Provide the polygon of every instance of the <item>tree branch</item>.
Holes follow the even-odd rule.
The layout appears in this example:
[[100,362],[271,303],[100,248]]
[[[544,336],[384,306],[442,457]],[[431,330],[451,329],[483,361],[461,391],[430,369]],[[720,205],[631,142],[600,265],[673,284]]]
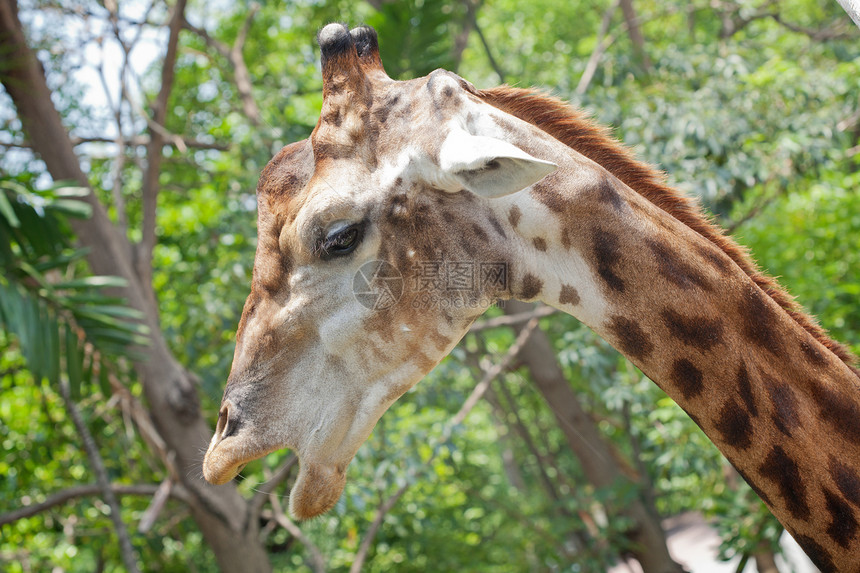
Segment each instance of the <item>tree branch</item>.
[[[199,470],[200,454],[211,436],[211,426],[201,416],[198,394],[190,373],[180,366],[171,352],[158,325],[158,309],[129,260],[130,245],[127,238],[117,231],[95,194],[91,193],[83,199],[93,208],[90,219],[71,221],[81,245],[89,249],[88,259],[94,274],[118,276],[126,279],[127,285],[112,292],[125,298],[129,306],[142,312],[150,329],[150,345],[140,349],[146,358],[135,363],[149,407],[147,411],[169,451],[175,452],[177,478],[189,491],[191,513],[223,570],[270,571],[270,565],[256,534],[243,529],[248,507],[234,486],[214,488],[205,483]],[[33,149],[43,159],[52,178],[56,181],[70,180],[91,189],[58,112],[54,106],[41,64],[27,44],[14,1],[0,1],[0,51],[3,55],[3,63],[0,67],[0,80],[14,103],[27,138],[33,143]]]
[[255,488],[255,494],[249,503],[248,510],[248,517],[247,521],[251,523],[255,522],[260,516],[264,503],[280,484],[290,477],[292,470],[298,461],[296,454],[291,454],[285,462],[275,472],[271,477],[267,477],[266,481]]
[[858,5],[856,1],[848,0],[837,0],[838,2],[858,27],[860,29],[860,5]]
[[151,529],[162,510],[171,492],[174,485],[173,481],[168,477],[158,486],[149,505],[143,514],[138,525],[138,532],[142,534],[146,533]]
[[555,314],[559,311],[551,306],[542,305],[531,311],[509,315],[505,315],[481,321],[474,324],[470,327],[469,332],[479,332],[484,330],[506,326],[512,326],[527,322],[533,318],[541,318]]
[[280,503],[278,496],[270,492],[269,497],[273,511],[273,517],[277,523],[283,527],[306,547],[310,554],[312,569],[319,573],[324,573],[326,568],[325,560],[320,550],[285,513]]
[[[473,0],[463,0],[467,12],[462,24],[460,32],[455,35],[452,50],[452,63],[453,61],[452,71],[456,72],[461,64],[463,53],[468,44],[468,40],[474,27],[475,21],[475,17],[474,13],[477,9],[473,3]],[[483,1],[478,0],[478,8]]]
[[[72,487],[50,495],[42,502],[31,504],[0,515],[0,526],[33,516],[74,499],[85,497],[96,496],[103,493],[103,487],[98,484],[86,484]],[[114,495],[154,496],[160,486],[153,484],[139,484],[135,485],[119,484],[111,484],[110,489]],[[187,490],[180,485],[174,484],[170,491],[170,497],[186,503],[191,502]]]
[[723,226],[728,234],[732,234],[740,227],[757,216],[775,200],[786,193],[788,190],[787,185],[777,181],[774,192],[767,193],[768,184],[778,177],[774,176],[765,181],[762,186],[764,190],[760,196],[756,199],[751,207],[743,215],[736,219],[731,221],[726,221]]
[[[507,369],[525,344],[538,325],[538,318],[533,316],[518,334],[517,338],[499,362],[485,371],[483,377],[443,431],[437,441],[432,454],[425,464],[429,464],[437,457],[439,450],[438,446],[445,443],[450,437],[455,427],[461,424],[489,388],[491,383],[503,372]],[[349,573],[358,573],[361,569],[380,526],[385,516],[405,493],[413,482],[414,473],[413,471],[404,484],[380,506],[372,523],[366,532],[352,565]]]
[[503,379],[499,379],[497,384],[508,403],[508,409],[504,408],[498,398],[494,397],[499,409],[506,415],[510,412],[514,416],[513,425],[514,431],[518,435],[537,462],[536,467],[541,482],[550,498],[556,503],[558,508],[568,517],[570,516],[565,507],[560,504],[561,498],[546,470],[546,466],[551,466],[555,469],[558,476],[564,476],[563,472],[559,471],[557,465],[549,460],[539,449],[532,438],[526,426],[523,422],[516,408],[514,399]]
[[[162,144],[172,146],[176,148],[183,146],[186,148],[209,150],[226,151],[230,149],[230,143],[210,143],[188,138],[178,136],[171,134],[169,138]],[[85,144],[98,143],[105,143],[116,144],[116,138],[94,136],[92,137],[69,137],[72,145],[77,146]],[[149,146],[151,139],[150,137],[141,135],[125,138],[124,142],[126,146]],[[28,141],[22,142],[0,142],[0,147],[11,148],[15,148],[34,149],[34,144]]]
[[151,289],[152,277],[152,251],[156,242],[155,230],[157,198],[159,191],[159,179],[165,133],[157,127],[165,125],[169,98],[172,91],[178,50],[178,37],[182,28],[186,0],[177,0],[170,19],[167,48],[162,67],[161,86],[154,105],[150,125],[150,141],[147,147],[147,163],[142,182],[143,219],[142,224],[142,237],[137,249],[136,270],[147,295],[154,304],[154,294]]
[[606,36],[613,16],[619,5],[620,0],[613,0],[611,4],[604,13],[601,20],[601,24],[597,34],[595,47],[587,62],[579,82],[575,90],[577,94],[584,94],[587,90],[596,72],[600,59],[614,38],[610,37],[609,41],[605,41]]
[[232,47],[229,54],[229,59],[233,67],[233,74],[245,115],[255,127],[261,124],[260,112],[252,94],[252,84],[249,71],[243,57],[243,50],[253,18],[260,8],[259,4],[253,3]]
[[[620,464],[611,445],[601,434],[599,428],[592,422],[569,383],[558,361],[548,336],[540,329],[529,341],[521,353],[522,362],[530,371],[532,380],[552,412],[571,450],[578,459],[588,481],[597,488],[611,487],[630,479],[626,476],[625,466]],[[666,547],[665,538],[660,521],[653,516],[656,512],[646,506],[643,500],[637,497],[623,507],[614,507],[611,501],[604,502],[609,514],[621,513],[632,521],[632,525],[626,532],[636,548],[632,552],[648,571],[649,565],[661,570],[672,571],[680,570],[673,563]],[[518,301],[511,301],[504,310],[513,313],[530,308],[529,304]]]
[[629,37],[633,46],[634,54],[635,58],[639,63],[646,74],[650,73],[652,66],[650,59],[645,49],[645,42],[640,25],[640,21],[633,5],[633,0],[620,0],[620,3],[626,24]]
[[[229,143],[210,143],[188,138],[177,136],[171,134],[167,141],[163,145],[169,145],[175,148],[185,147],[186,148],[206,150],[228,151],[231,147]],[[85,144],[98,143],[108,143],[115,144],[117,139],[113,138],[95,136],[93,137],[69,137],[72,145],[77,146]],[[124,140],[125,146],[149,146],[151,139],[149,136],[130,136]],[[34,149],[34,145],[31,142],[26,141],[22,142],[0,142],[0,147]]]
[[856,38],[856,34],[848,31],[847,26],[844,25],[845,21],[841,19],[835,21],[818,29],[808,28],[789,22],[783,19],[779,13],[774,13],[769,15],[773,20],[790,31],[808,36],[812,40],[817,42],[837,39]]
[[[119,73],[119,89],[118,100],[115,106],[109,103],[111,99],[109,86],[104,73],[104,52],[105,46],[103,42],[98,42],[102,52],[102,60],[98,66],[98,70],[104,94],[112,109],[117,133],[115,140],[117,151],[114,160],[112,190],[118,225],[122,234],[128,237],[128,217],[123,192],[123,172],[127,159],[125,151],[127,139],[124,132],[123,117],[123,106],[127,103],[131,105],[126,83],[126,77],[130,68],[130,54],[140,39],[144,29],[144,25],[139,25],[136,32],[130,41],[126,42],[119,23],[120,21],[119,7],[116,1],[105,1],[104,6],[108,12],[113,31],[114,38],[120,46],[123,52],[122,63]],[[148,18],[154,7],[155,0],[151,0],[144,14],[144,20]]]
[[475,5],[469,0],[464,0],[467,11],[467,21],[471,23],[471,27],[475,30],[478,35],[487,56],[489,63],[500,79],[500,83],[505,83],[505,74],[493,55],[490,46],[479,25],[477,19],[477,11]]
[[110,508],[110,516],[116,532],[123,561],[127,570],[131,573],[139,573],[137,558],[125,525],[122,519],[121,509],[108,479],[106,470],[96,444],[92,436],[83,420],[77,407],[70,397],[68,382],[64,380],[59,385],[60,392],[70,417],[81,439],[102,496]]
[[354,560],[350,568],[349,573],[358,573],[360,572],[375,537],[385,517],[391,510],[406,492],[411,484],[407,481],[379,507],[373,521],[367,531],[357,552]]
[[236,86],[244,112],[253,125],[258,126],[261,122],[260,112],[252,93],[252,84],[249,71],[243,57],[243,48],[253,19],[260,8],[259,4],[253,3],[232,47],[211,36],[205,29],[196,27],[186,20],[182,22],[183,27],[201,38],[207,46],[212,48],[229,62],[232,67],[227,73],[231,76]]
[[713,0],[710,5],[719,13],[721,21],[721,28],[719,37],[723,39],[729,38],[741,31],[756,20],[771,19],[778,24],[793,32],[805,35],[814,41],[822,41],[847,38],[857,36],[849,31],[843,18],[836,20],[825,26],[816,29],[808,28],[786,21],[778,11],[776,7],[778,0],[769,0],[757,11],[747,16],[740,16],[740,5],[732,3],[728,9],[723,1]]

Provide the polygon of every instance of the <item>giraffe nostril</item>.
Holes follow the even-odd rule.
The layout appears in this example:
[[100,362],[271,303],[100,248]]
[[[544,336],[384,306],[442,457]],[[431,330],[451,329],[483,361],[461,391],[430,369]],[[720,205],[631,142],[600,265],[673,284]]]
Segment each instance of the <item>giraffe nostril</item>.
[[215,434],[219,436],[219,440],[235,435],[239,429],[241,423],[237,416],[236,409],[231,407],[229,403],[225,403],[220,410]]

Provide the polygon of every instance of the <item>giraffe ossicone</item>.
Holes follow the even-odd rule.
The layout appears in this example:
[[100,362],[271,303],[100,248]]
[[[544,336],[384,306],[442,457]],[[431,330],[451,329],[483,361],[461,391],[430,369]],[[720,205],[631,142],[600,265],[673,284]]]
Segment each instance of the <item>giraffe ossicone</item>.
[[299,519],[329,511],[343,492],[349,462],[387,408],[450,352],[477,317],[497,299],[541,300],[579,318],[627,356],[692,416],[823,570],[857,571],[860,552],[860,381],[848,353],[828,336],[734,243],[704,217],[694,203],[666,186],[662,177],[569,106],[537,92],[506,87],[481,90],[443,69],[416,80],[394,81],[383,72],[374,30],[330,24],[318,34],[322,54],[323,102],[320,119],[309,139],[286,146],[262,172],[258,188],[258,242],[252,286],[239,324],[235,354],[215,432],[203,463],[204,478],[215,484],[230,481],[245,463],[280,448],[291,447],[300,458],[300,471],[290,497],[290,512]]

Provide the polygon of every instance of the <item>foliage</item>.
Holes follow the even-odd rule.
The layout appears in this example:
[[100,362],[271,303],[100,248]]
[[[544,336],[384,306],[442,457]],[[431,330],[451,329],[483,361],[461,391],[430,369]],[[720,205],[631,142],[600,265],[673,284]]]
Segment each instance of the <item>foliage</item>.
[[[481,88],[504,80],[520,85],[541,85],[589,110],[643,157],[669,172],[673,183],[699,197],[834,334],[860,352],[860,215],[856,124],[837,127],[858,110],[860,68],[856,29],[844,39],[814,40],[769,18],[756,19],[729,36],[722,31],[734,3],[636,1],[653,66],[646,76],[635,60],[620,12],[613,13],[605,39],[596,34],[609,3],[496,0],[479,5],[474,29],[463,3],[434,0],[366,4],[331,0],[260,3],[251,21],[243,51],[261,120],[257,126],[244,114],[231,63],[199,36],[185,29],[165,128],[171,133],[226,149],[164,148],[153,277],[165,337],[178,360],[201,379],[204,411],[214,421],[233,352],[233,335],[253,271],[256,177],[281,146],[310,134],[322,105],[314,33],[325,21],[369,22],[379,31],[383,60],[391,76],[407,78],[461,62],[459,72]],[[385,517],[366,562],[366,571],[467,569],[473,571],[571,570],[603,572],[624,549],[623,524],[600,518],[608,500],[626,500],[640,491],[594,489],[586,480],[551,412],[522,368],[509,373],[492,386],[498,403],[483,402],[443,445],[436,440],[475,384],[474,355],[492,360],[507,351],[514,334],[504,327],[469,337],[440,367],[393,406],[350,467],[346,494],[331,514],[300,526],[335,570],[347,571],[380,505],[409,479],[412,487]],[[62,372],[81,384],[84,407],[114,479],[128,483],[161,481],[165,470],[115,408],[101,373],[114,372],[135,396],[139,391],[123,357],[143,333],[119,301],[97,288],[115,283],[89,275],[72,243],[66,215],[84,215],[83,204],[63,185],[35,193],[32,182],[45,172],[41,162],[21,150],[0,157],[0,167],[17,176],[0,179],[0,291],[1,349],[0,426],[5,454],[0,464],[4,508],[86,480],[85,462],[51,385],[32,385],[24,367],[53,382]],[[699,509],[716,519],[725,538],[724,555],[743,554],[778,537],[779,529],[741,479],[725,479],[726,463],[701,432],[671,400],[595,335],[567,316],[542,320],[572,387],[618,455],[642,470],[662,516]],[[0,561],[84,571],[119,562],[116,549],[97,541],[110,526],[103,503],[88,499],[3,527]],[[40,48],[63,117],[77,137],[111,134],[105,112],[87,102],[75,72],[87,41],[77,12],[38,1],[21,8],[33,44]],[[212,570],[212,557],[182,505],[170,501],[153,534],[136,536],[135,546],[150,570]],[[80,146],[92,185],[117,221],[120,216],[113,178],[120,177],[129,235],[138,239],[141,218],[142,147],[129,145],[118,175],[112,147]],[[194,2],[186,18],[225,45],[232,47],[249,15],[249,7]],[[267,521],[263,538],[277,570],[310,570],[308,551],[285,530]],[[822,28],[840,16],[839,6],[805,1],[779,5],[785,19],[804,29]],[[288,455],[280,452],[246,467],[239,489],[249,498]],[[589,58],[602,40],[608,47],[585,94],[575,91]],[[144,95],[152,99],[160,84],[158,59],[143,74]],[[123,497],[124,520],[138,522],[148,500]],[[0,112],[2,141],[22,141],[20,125]],[[460,61],[454,36],[472,28]],[[127,135],[146,135],[145,124],[126,121]],[[151,21],[164,22],[168,7],[157,2]],[[556,501],[544,485],[544,473],[560,497]],[[586,548],[575,542],[582,534],[594,542]],[[98,3],[85,3],[91,12],[104,14]],[[498,65],[492,66],[479,31]],[[581,517],[596,516],[591,530]]]
[[[112,396],[109,376],[128,376],[122,364],[136,356],[130,346],[146,343],[146,328],[139,323],[140,316],[103,290],[119,284],[116,278],[90,275],[83,261],[84,251],[71,247],[72,234],[68,218],[87,218],[90,214],[89,205],[80,199],[89,191],[62,183],[37,192],[27,179],[2,177],[0,183],[0,300],[2,396],[0,416],[5,456],[1,463],[3,507],[13,507],[11,500],[39,503],[46,498],[46,484],[52,489],[82,481],[87,472],[80,449],[80,439],[65,421],[65,411],[57,391],[61,378],[67,382],[73,399]],[[6,527],[0,546],[0,558],[37,568],[53,563],[91,568],[118,551],[104,540],[111,530],[105,504],[85,502],[78,507],[78,515],[89,523],[92,530],[60,539],[45,532],[62,530],[61,521],[50,515],[23,520]],[[140,451],[141,445],[122,436],[121,428],[98,419],[93,425],[99,436],[111,438],[128,451]],[[124,475],[123,456],[113,455],[107,469],[115,476]],[[19,554],[24,544],[29,551]]]
[[69,247],[69,231],[65,216],[89,217],[90,206],[79,199],[89,191],[62,184],[37,193],[16,179],[4,178],[0,180],[0,263],[4,271],[0,281],[0,326],[17,337],[27,365],[37,382],[46,377],[51,384],[58,384],[61,373],[67,376],[73,396],[80,397],[82,383],[88,386],[98,381],[103,390],[107,388],[108,359],[130,355],[127,347],[146,342],[144,326],[137,323],[141,316],[121,303],[119,299],[100,293],[99,289],[120,285],[117,278],[75,274],[85,253]]
[[856,191],[860,186],[860,171],[855,167],[853,172],[836,168],[823,171],[819,180],[765,207],[760,216],[753,218],[739,230],[745,242],[754,246],[766,268],[780,279],[805,307],[828,329],[833,337],[850,345],[856,354],[860,351],[860,309],[856,303],[860,293],[860,196]]

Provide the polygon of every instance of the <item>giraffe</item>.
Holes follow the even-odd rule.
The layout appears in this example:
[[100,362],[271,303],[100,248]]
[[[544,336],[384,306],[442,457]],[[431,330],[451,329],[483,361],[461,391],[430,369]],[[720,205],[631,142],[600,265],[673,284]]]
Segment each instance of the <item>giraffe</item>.
[[[263,170],[258,186],[258,242],[251,289],[239,323],[235,354],[214,433],[203,463],[204,477],[214,485],[230,481],[247,462],[286,446],[295,450],[301,466],[290,496],[290,513],[302,520],[328,511],[342,494],[349,462],[387,408],[447,355],[481,314],[497,299],[541,301],[576,317],[617,348],[682,407],[707,434],[822,571],[860,571],[860,376],[848,351],[832,340],[772,279],[762,274],[747,253],[704,216],[696,203],[667,186],[661,173],[639,162],[603,129],[563,102],[535,91],[505,87],[480,90],[450,71],[438,70],[423,78],[395,82],[384,73],[374,30],[330,23],[317,35],[322,54],[323,104],[318,123],[309,139],[286,146]],[[472,288],[436,288],[428,301],[424,270],[455,269],[457,265],[473,265]],[[387,287],[386,304],[362,304],[354,290],[359,276]]]

